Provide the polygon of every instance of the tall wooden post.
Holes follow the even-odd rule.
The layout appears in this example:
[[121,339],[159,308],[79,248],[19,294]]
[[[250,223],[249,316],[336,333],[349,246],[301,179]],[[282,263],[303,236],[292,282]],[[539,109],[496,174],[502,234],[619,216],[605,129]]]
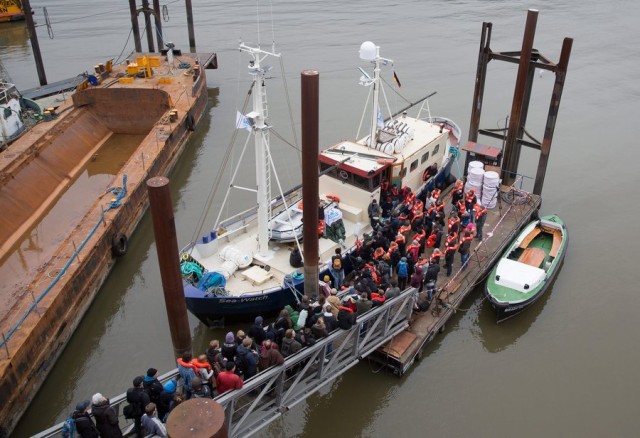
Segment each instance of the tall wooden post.
[[196,53],[196,46],[195,39],[194,26],[193,19],[192,4],[191,0],[185,0],[187,18],[188,30],[190,50],[192,53]]
[[158,48],[159,53],[164,48],[164,44],[162,31],[162,27],[161,12],[159,0],[153,0],[153,4],[155,23],[156,33]]
[[39,82],[41,86],[47,85],[47,81],[44,67],[34,22],[30,5],[30,0],[22,0],[22,4],[25,18],[26,20],[35,61]]
[[148,191],[158,258],[169,325],[175,357],[181,357],[184,352],[191,352],[192,343],[179,263],[179,253],[168,177],[154,177],[147,180]]
[[138,23],[137,12],[136,0],[129,0],[130,12],[131,19],[132,25],[132,32],[134,39],[135,51],[139,53],[142,52],[142,49],[140,37],[140,32]]
[[517,169],[521,146],[518,140],[518,133],[521,132],[522,126],[523,103],[525,99],[527,91],[527,83],[530,72],[531,57],[537,21],[538,11],[531,9],[528,12],[520,58],[508,130],[504,148],[502,176],[502,184],[506,185],[510,185],[514,182]]
[[303,210],[304,291],[305,295],[315,299],[318,295],[319,264],[319,246],[317,226],[318,220],[319,189],[318,184],[319,122],[319,72],[312,70],[306,70],[301,73],[301,122],[302,144],[302,185],[304,205]]
[[147,35],[148,48],[150,53],[155,52],[154,41],[153,28],[151,24],[151,11],[148,0],[142,0],[142,5],[145,23],[145,31]]

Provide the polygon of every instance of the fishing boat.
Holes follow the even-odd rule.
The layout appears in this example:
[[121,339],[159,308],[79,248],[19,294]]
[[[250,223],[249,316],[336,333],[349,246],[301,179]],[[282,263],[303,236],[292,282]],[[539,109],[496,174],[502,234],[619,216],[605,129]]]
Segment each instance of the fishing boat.
[[7,22],[24,20],[25,18],[22,2],[19,0],[0,0],[0,22]]
[[[195,233],[201,237],[183,248],[180,255],[186,302],[191,313],[208,326],[217,325],[233,319],[245,319],[278,311],[288,304],[295,304],[303,292],[304,279],[302,273],[295,269],[301,266],[302,210],[308,206],[316,207],[318,200],[303,203],[301,185],[283,193],[269,146],[270,123],[268,118],[264,59],[281,55],[241,44],[239,49],[250,56],[248,70],[253,79],[250,92],[253,108],[248,114],[238,113],[237,128],[249,130],[255,145],[256,189],[238,187],[234,181],[242,163],[238,163],[219,211],[223,211],[233,189],[256,191],[256,205],[228,219],[221,220],[220,212],[213,228],[203,233]],[[350,256],[364,234],[372,230],[366,210],[373,199],[379,200],[392,183],[399,187],[408,187],[417,194],[424,194],[434,188],[451,182],[451,167],[458,155],[458,143],[461,136],[461,129],[450,119],[430,116],[426,102],[430,95],[394,113],[387,108],[388,118],[383,118],[379,97],[384,93],[380,74],[383,66],[394,62],[379,55],[379,47],[371,42],[364,42],[360,49],[360,57],[374,68],[372,75],[362,69],[361,85],[369,88],[365,113],[371,111],[369,134],[356,141],[341,141],[319,153],[319,207],[325,220],[318,224],[321,280],[329,271],[328,263],[338,246],[342,249],[342,264],[347,275],[352,268]],[[272,180],[277,183],[279,196],[271,197]],[[416,117],[409,116],[407,111],[420,104]]]
[[19,93],[14,84],[0,80],[0,150],[4,149],[8,145],[19,138],[33,125],[42,118],[42,109],[35,101],[25,98]]
[[548,215],[529,223],[519,234],[502,256],[488,278],[485,291],[487,297],[497,313],[498,322],[502,321],[516,315],[541,297],[557,274],[567,249],[568,239],[566,225],[558,215]]

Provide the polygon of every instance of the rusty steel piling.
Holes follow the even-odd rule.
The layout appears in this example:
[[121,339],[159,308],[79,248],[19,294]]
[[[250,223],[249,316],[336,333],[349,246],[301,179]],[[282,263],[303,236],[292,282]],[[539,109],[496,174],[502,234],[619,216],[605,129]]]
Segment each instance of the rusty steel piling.
[[319,73],[314,70],[304,70],[301,74],[301,122],[302,144],[302,190],[304,203],[303,210],[303,245],[304,267],[304,295],[314,298],[318,296],[319,262],[319,248],[317,224],[318,220],[319,189],[318,184],[319,124]]
[[192,344],[186,306],[178,257],[179,253],[168,178],[164,177],[154,177],[147,180],[147,186],[151,211],[158,258],[169,325],[175,357],[179,357],[186,352],[191,352]]

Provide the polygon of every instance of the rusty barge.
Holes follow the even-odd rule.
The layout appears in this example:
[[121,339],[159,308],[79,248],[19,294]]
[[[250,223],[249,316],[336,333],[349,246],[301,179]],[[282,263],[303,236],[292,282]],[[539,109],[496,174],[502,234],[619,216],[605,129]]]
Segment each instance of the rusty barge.
[[216,54],[182,54],[179,60],[154,54],[137,53],[121,65],[99,64],[70,98],[56,108],[47,108],[44,121],[34,127],[0,155],[0,331],[2,335],[0,359],[0,431],[9,434],[45,379],[114,265],[127,252],[127,242],[148,207],[146,180],[150,177],[168,174],[179,158],[191,133],[206,113],[208,98],[205,69],[217,67]]

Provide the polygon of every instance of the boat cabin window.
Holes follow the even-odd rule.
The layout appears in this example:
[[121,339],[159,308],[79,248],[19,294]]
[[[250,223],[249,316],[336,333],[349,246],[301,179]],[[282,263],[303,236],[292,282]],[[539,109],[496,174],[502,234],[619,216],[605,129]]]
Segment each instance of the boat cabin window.
[[371,192],[377,189],[381,185],[382,174],[379,173],[370,178],[365,177],[351,173],[344,169],[339,169],[325,163],[320,163],[320,172],[328,171],[325,174],[341,181]]
[[441,145],[437,144],[434,149],[433,152],[434,153],[431,155],[436,155],[437,154],[439,150],[439,146]]
[[416,160],[412,162],[410,166],[410,172],[412,172],[417,169],[418,165],[418,160]]
[[421,164],[422,164],[428,160],[429,156],[429,152],[428,151],[422,155],[421,160]]

